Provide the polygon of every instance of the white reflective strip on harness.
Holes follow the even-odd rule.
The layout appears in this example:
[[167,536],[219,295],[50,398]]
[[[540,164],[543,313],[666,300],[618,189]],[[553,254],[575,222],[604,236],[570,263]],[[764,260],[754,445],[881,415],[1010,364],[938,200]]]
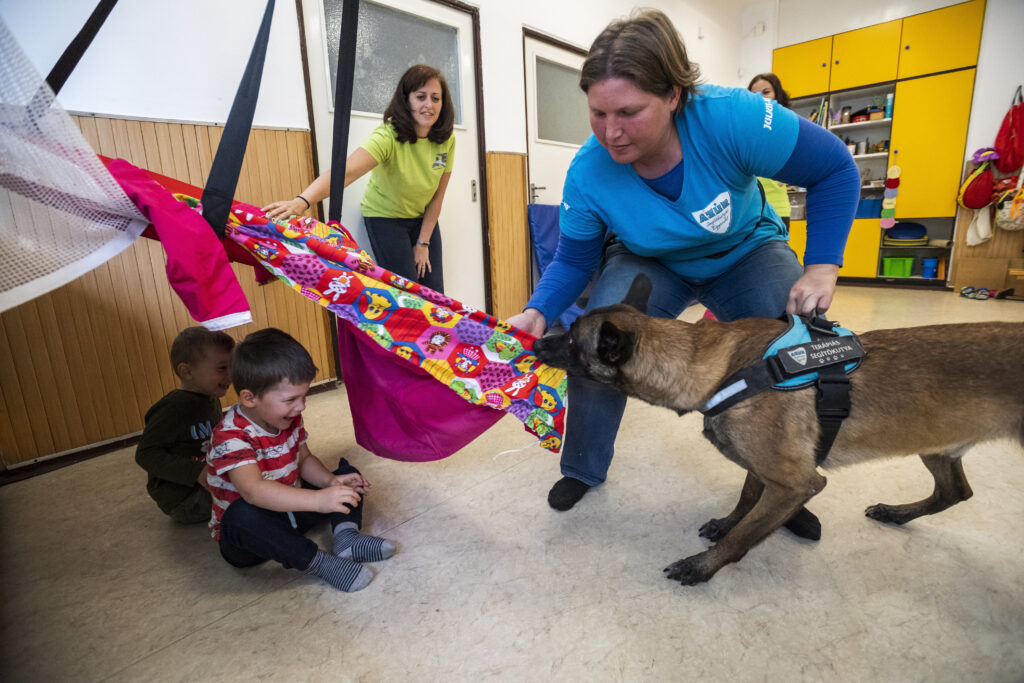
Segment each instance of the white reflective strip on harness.
[[710,398],[704,407],[705,411],[709,410],[734,395],[744,390],[748,387],[747,381],[742,379],[725,387]]

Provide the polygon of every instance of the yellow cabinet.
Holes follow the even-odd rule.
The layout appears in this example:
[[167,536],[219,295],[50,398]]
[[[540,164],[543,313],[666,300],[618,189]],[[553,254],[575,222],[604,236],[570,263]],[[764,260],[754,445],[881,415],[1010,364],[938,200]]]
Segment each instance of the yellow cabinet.
[[[878,258],[881,239],[881,231],[878,219],[858,219],[853,221],[844,253],[844,263],[839,272],[839,276],[846,277],[873,278],[878,276]],[[791,221],[789,243],[802,263],[806,244],[806,220]]]
[[784,89],[794,98],[825,92],[829,90],[830,65],[832,46],[832,36],[805,42],[773,50],[773,72],[778,75]]
[[[831,60],[830,89],[835,91],[895,80],[899,58],[899,51],[902,19],[835,35],[833,39]],[[788,87],[783,79],[783,88]]]
[[956,213],[956,200],[962,169],[975,73],[973,68],[897,83],[889,163],[899,165],[902,170],[896,203],[896,218],[954,217]]
[[977,61],[985,6],[984,0],[974,0],[941,9],[910,16],[903,19],[898,75],[900,79],[975,65]]

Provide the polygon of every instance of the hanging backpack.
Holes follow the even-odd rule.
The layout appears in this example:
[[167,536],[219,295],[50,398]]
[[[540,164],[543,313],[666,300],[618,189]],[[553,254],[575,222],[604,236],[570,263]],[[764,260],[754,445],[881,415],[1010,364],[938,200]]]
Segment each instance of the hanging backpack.
[[994,180],[989,161],[984,161],[965,179],[960,188],[957,199],[958,204],[968,209],[982,209],[991,202],[994,185]]
[[1009,110],[1004,117],[1002,124],[997,135],[994,147],[1000,156],[994,162],[998,170],[1003,173],[1012,173],[1024,165],[1024,92],[1022,92],[1022,86],[1018,86]]

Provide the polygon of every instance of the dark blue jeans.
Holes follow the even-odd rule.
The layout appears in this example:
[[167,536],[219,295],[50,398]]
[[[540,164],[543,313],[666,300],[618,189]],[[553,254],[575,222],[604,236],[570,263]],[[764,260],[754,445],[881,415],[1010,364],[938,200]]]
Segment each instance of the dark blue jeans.
[[[222,557],[231,565],[241,568],[254,566],[271,559],[288,568],[305,570],[312,561],[318,549],[317,544],[304,536],[312,527],[326,519],[330,520],[332,529],[339,523],[352,522],[361,527],[362,510],[361,504],[348,513],[325,513],[302,511],[292,512],[297,526],[292,526],[288,513],[269,510],[252,505],[240,498],[229,505],[222,516],[219,547]],[[359,472],[342,457],[334,474],[343,474]]]
[[[671,271],[657,260],[636,255],[615,241],[606,250],[602,270],[593,288],[586,310],[621,302],[637,273],[644,272],[651,278],[653,285],[647,312],[656,317],[675,318],[686,308],[699,301],[712,311],[719,320],[728,321],[749,317],[778,317],[784,313],[790,289],[803,272],[796,255],[785,241],[769,241],[754,250],[727,272],[713,280],[700,282],[688,281]],[[626,396],[610,386],[579,378],[569,378],[566,435],[561,457],[561,473],[592,486],[604,482],[614,453],[614,443],[627,400]]]
[[431,268],[421,278],[417,278],[417,271],[413,252],[420,233],[423,218],[408,218],[364,217],[364,220],[376,263],[382,267],[410,280],[443,294],[442,240],[439,225],[435,224],[428,249]]

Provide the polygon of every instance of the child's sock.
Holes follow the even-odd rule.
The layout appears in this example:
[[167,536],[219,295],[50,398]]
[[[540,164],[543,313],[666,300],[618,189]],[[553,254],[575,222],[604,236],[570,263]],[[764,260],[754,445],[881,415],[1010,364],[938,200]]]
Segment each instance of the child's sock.
[[355,592],[367,586],[373,578],[373,573],[367,568],[355,562],[318,550],[305,573],[314,575],[324,580],[336,589],[346,592]]
[[333,554],[341,558],[351,559],[356,562],[372,562],[381,561],[392,557],[395,553],[395,546],[387,540],[377,537],[360,534],[357,525],[352,522],[345,522],[338,525],[334,530]]

